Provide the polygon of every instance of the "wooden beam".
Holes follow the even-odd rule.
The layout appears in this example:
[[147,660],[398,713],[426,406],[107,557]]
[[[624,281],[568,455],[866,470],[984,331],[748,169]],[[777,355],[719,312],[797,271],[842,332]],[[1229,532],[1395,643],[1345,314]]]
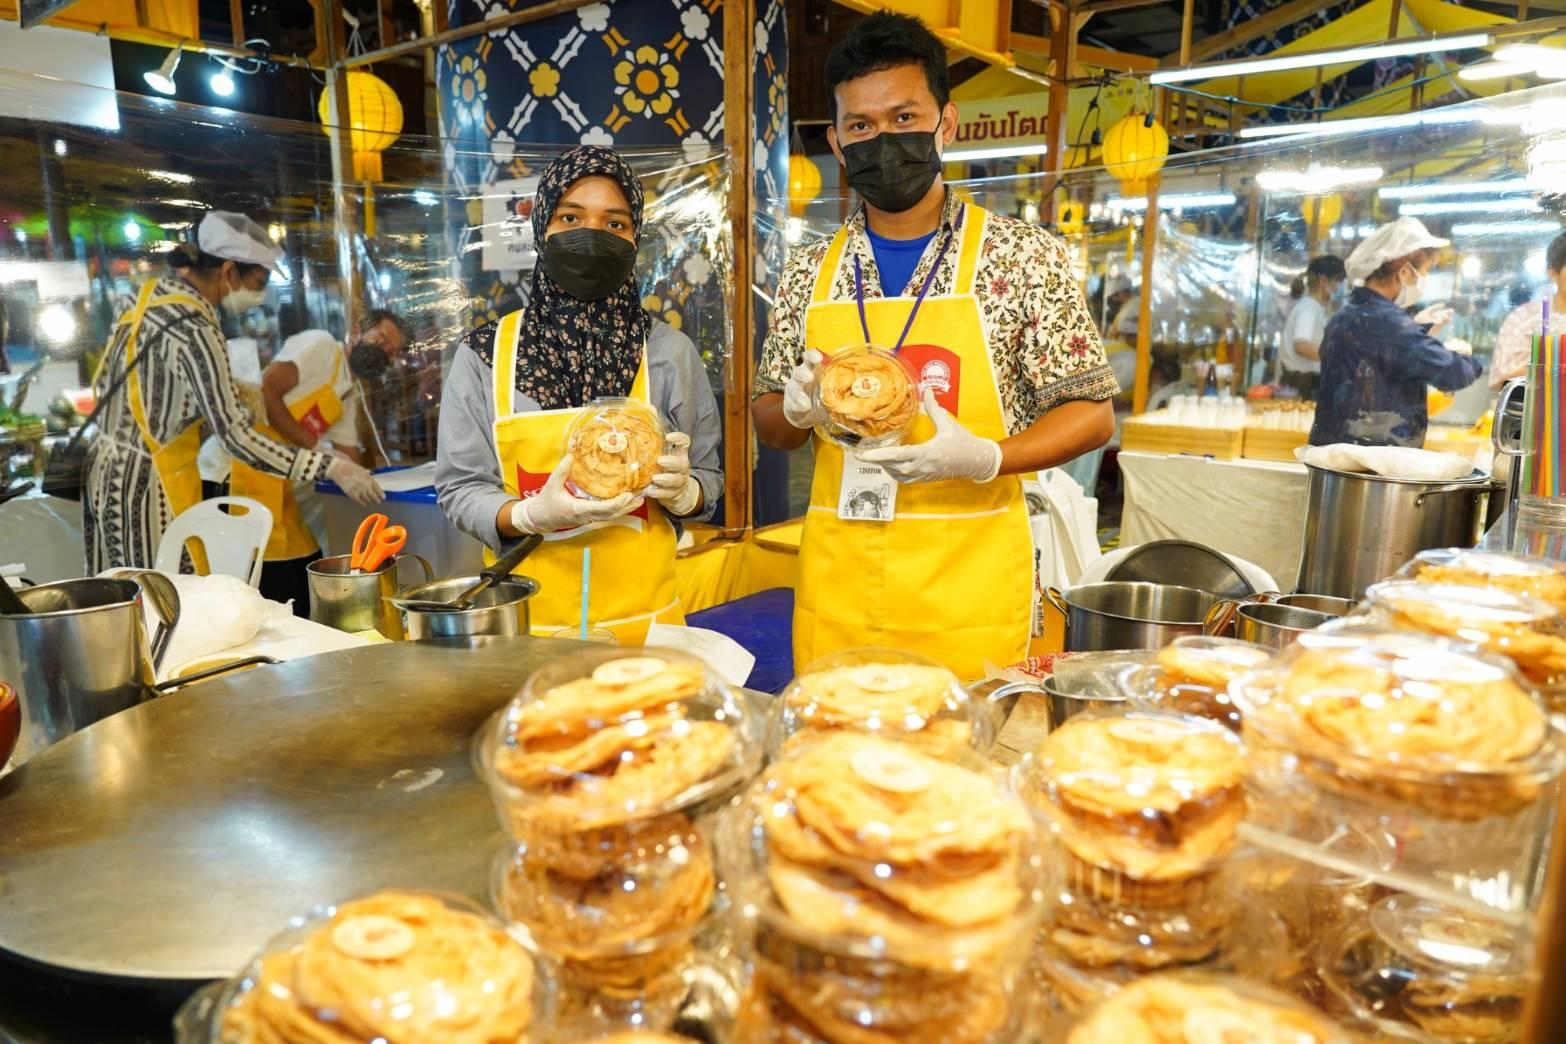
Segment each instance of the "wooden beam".
[[1179,56],[1179,66],[1185,66],[1191,61],[1192,41],[1194,25],[1194,0],[1185,0],[1183,7]]
[[1387,40],[1393,40],[1397,38],[1402,7],[1402,0],[1392,0],[1389,19],[1389,26],[1387,34]]
[[1306,18],[1333,5],[1337,0],[1292,0],[1290,2],[1247,20],[1231,29],[1191,45],[1187,59],[1181,62],[1179,51],[1165,57],[1163,65],[1172,65],[1177,62],[1183,66],[1223,54]]
[[[1053,67],[1056,75],[1049,88],[1049,105],[1046,117],[1045,142],[1048,148],[1046,169],[1065,170],[1067,159],[1069,88],[1063,79],[1073,66],[1075,32],[1072,12],[1051,9],[1050,14],[1053,23],[1051,41]],[[1056,179],[1050,179],[1044,188],[1047,198],[1042,209],[1045,222],[1054,223],[1054,187]]]
[[754,110],[754,51],[756,0],[726,0],[723,10],[725,118],[724,136],[730,164],[728,206],[728,222],[732,232],[732,291],[730,303],[732,342],[724,364],[724,443],[725,485],[724,532],[729,537],[742,537],[752,524],[753,434],[750,408],[753,362],[753,230],[755,225]]
[[[1127,72],[1150,72],[1160,67],[1157,58],[1088,45],[1079,41],[1075,46],[1077,67],[1089,67]],[[1051,37],[1012,32],[1010,42],[1013,51],[1049,58],[1051,52]],[[1074,22],[1090,12],[1082,12],[1073,17]],[[1079,71],[1073,70],[1072,77],[1076,77]]]
[[235,47],[243,46],[245,39],[243,7],[242,0],[229,0],[229,9],[233,43]]
[[1165,0],[1087,0],[1079,5],[1073,10],[1092,13],[1109,13],[1122,10],[1159,5]]
[[394,41],[391,39],[394,29],[394,0],[377,0],[378,39],[382,47],[391,46]]
[[570,12],[602,0],[551,0],[545,3],[482,21],[439,32],[432,36],[407,41],[346,59],[340,64],[342,68],[355,68],[407,54],[438,47],[461,40],[515,26],[545,19]]

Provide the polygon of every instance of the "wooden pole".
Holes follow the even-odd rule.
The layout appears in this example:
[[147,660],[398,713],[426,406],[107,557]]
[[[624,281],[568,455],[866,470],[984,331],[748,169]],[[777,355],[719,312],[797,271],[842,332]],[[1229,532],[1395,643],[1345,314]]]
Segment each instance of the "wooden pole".
[[325,90],[330,105],[327,132],[331,145],[335,230],[344,314],[345,329],[352,329],[363,307],[357,260],[354,253],[358,214],[353,193],[354,174],[347,75],[342,63],[346,53],[346,41],[338,4],[323,4],[324,17],[318,17],[319,43],[325,52],[328,65]]
[[[1048,150],[1046,168],[1063,173],[1070,159],[1068,137],[1069,78],[1072,62],[1071,43],[1074,36],[1074,21],[1071,12],[1050,8],[1052,27],[1050,46],[1053,74],[1049,86],[1049,106],[1046,116],[1045,143]],[[1059,182],[1059,178],[1049,178],[1044,183],[1041,217],[1047,224],[1055,220],[1054,188]]]
[[753,359],[753,231],[755,223],[754,112],[754,0],[728,0],[723,4],[725,119],[725,142],[731,163],[728,206],[733,248],[731,314],[732,343],[725,359],[724,378],[725,536],[742,537],[751,527],[754,436],[750,411]]
[[1562,797],[1557,809],[1544,890],[1534,925],[1534,943],[1530,970],[1526,988],[1522,1022],[1521,1044],[1556,1044],[1560,1039],[1561,1026],[1566,1026],[1566,953],[1566,889],[1566,797]]
[[1387,37],[1388,41],[1397,39],[1402,6],[1402,0],[1392,0]]
[[[1151,359],[1153,282],[1156,270],[1155,259],[1158,240],[1158,200],[1161,175],[1155,174],[1148,179],[1142,236],[1141,278],[1136,349],[1136,365],[1133,394],[1133,415],[1145,413],[1149,392]],[[1165,95],[1163,102],[1168,103],[1168,92],[1160,92]]]

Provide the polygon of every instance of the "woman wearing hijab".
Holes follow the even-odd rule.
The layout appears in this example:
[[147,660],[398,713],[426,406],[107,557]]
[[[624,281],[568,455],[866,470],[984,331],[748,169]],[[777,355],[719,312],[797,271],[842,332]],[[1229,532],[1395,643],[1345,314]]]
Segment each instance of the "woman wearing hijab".
[[174,517],[203,499],[197,459],[205,423],[234,458],[255,469],[301,481],[330,477],[362,505],[380,502],[383,492],[368,471],[344,457],[286,446],[257,433],[235,387],[217,308],[236,316],[259,305],[281,253],[256,223],[242,214],[211,211],[200,221],[196,242],[175,248],[168,257],[173,274],[144,283],[132,305],[117,320],[95,386],[102,392],[135,365],[98,420],[99,433],[90,447],[84,508],[84,533],[89,574],[113,567],[152,568],[164,530]]
[[[473,332],[456,354],[442,394],[435,482],[441,507],[456,526],[493,548],[524,534],[543,534],[545,541],[522,568],[542,585],[531,606],[534,629],[543,634],[579,621],[583,552],[591,548],[591,623],[611,629],[622,643],[640,643],[652,622],[682,623],[683,617],[674,588],[675,521],[709,518],[722,485],[720,415],[699,356],[689,338],[645,313],[633,269],[642,228],[643,192],[629,165],[612,150],[582,145],[557,158],[542,174],[531,218],[539,253],[527,306]],[[578,499],[564,487],[572,459],[563,453],[566,428],[586,407],[604,397],[628,397],[652,403],[670,434],[647,498]]]
[[1418,218],[1404,217],[1381,227],[1357,246],[1345,263],[1347,277],[1357,283],[1343,308],[1328,321],[1320,349],[1321,379],[1315,419],[1309,439],[1310,445],[1348,444],[1422,448],[1428,427],[1427,387],[1453,393],[1475,382],[1483,367],[1468,354],[1456,350],[1432,336],[1430,328],[1408,313],[1424,297],[1430,271],[1439,251],[1450,241],[1431,235]]

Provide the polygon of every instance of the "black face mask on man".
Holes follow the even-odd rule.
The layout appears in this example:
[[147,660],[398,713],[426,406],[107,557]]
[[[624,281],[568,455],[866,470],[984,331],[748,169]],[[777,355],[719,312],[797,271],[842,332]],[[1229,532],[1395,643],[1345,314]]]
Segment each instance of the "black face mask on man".
[[630,280],[636,257],[636,246],[626,239],[605,230],[585,228],[572,228],[555,233],[545,239],[540,259],[545,273],[566,292],[582,301],[593,302],[610,297]]
[[849,185],[871,206],[883,212],[896,213],[907,210],[920,201],[929,191],[941,169],[941,160],[937,149],[935,131],[883,133],[875,137],[843,146],[842,151]]
[[381,377],[390,364],[390,359],[379,344],[361,339],[351,350],[349,356],[350,371],[360,380],[373,381]]

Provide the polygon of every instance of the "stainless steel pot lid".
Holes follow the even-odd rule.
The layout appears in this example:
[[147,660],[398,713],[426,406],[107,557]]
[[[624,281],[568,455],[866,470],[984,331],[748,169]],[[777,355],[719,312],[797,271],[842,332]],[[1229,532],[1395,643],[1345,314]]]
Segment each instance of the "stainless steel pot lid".
[[1244,598],[1257,593],[1255,587],[1226,555],[1205,545],[1185,540],[1162,540],[1145,543],[1133,549],[1104,576],[1106,581],[1144,582],[1173,585],[1211,592],[1226,598]]
[[1177,585],[1144,582],[1108,581],[1072,587],[1061,596],[1069,609],[1133,622],[1182,626],[1201,625],[1212,605],[1219,601],[1219,597],[1211,592]]

